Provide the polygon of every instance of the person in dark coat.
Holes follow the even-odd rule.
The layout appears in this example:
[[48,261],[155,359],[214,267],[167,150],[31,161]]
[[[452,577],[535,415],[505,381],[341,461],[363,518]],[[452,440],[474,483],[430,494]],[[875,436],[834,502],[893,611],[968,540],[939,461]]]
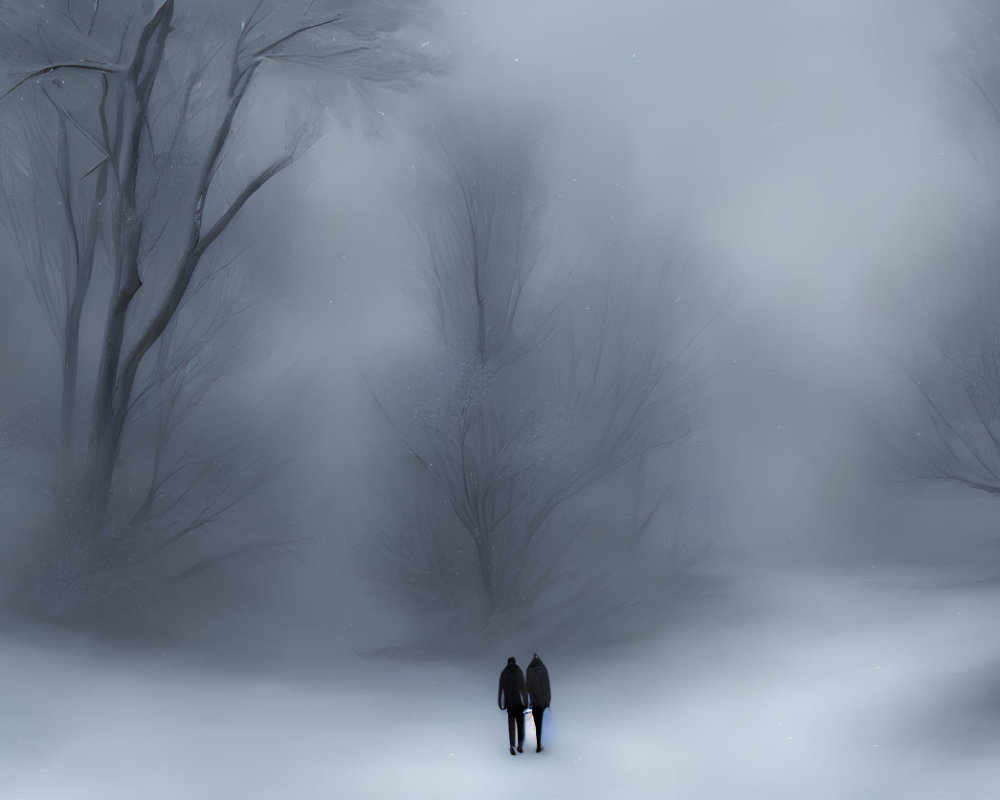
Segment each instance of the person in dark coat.
[[536,652],[526,671],[526,684],[536,732],[536,752],[541,752],[543,748],[542,743],[542,726],[544,710],[550,705],[551,696],[549,678],[547,669]]
[[[507,710],[510,748],[510,754],[514,755],[518,752],[523,752],[524,726],[524,714],[528,701],[524,675],[521,669],[517,664],[514,657],[510,657],[500,676],[498,694],[498,704],[501,710]],[[517,735],[515,752],[515,729]]]

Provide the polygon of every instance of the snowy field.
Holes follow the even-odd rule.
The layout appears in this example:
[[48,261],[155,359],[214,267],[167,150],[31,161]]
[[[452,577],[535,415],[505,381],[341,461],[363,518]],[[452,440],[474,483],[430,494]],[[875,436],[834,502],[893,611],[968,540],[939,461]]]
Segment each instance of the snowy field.
[[523,756],[507,754],[505,716],[495,707],[496,679],[508,653],[499,651],[493,661],[448,665],[339,657],[319,666],[319,677],[279,679],[266,673],[194,666],[197,662],[166,650],[112,655],[94,643],[46,644],[37,636],[7,640],[0,653],[4,689],[0,730],[0,798],[33,800],[207,798],[1000,798],[1000,647],[995,622],[1000,591],[993,587],[948,585],[917,577],[865,578],[800,573],[743,578],[712,614],[676,627],[657,642],[633,644],[596,656],[571,658],[538,647],[552,674],[553,694],[545,752],[536,755],[530,736]]

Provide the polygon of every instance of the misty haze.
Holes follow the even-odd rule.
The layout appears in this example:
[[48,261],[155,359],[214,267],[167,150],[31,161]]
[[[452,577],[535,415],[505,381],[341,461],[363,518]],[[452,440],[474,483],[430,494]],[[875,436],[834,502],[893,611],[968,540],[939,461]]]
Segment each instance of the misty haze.
[[643,0],[615,4],[562,0],[0,0],[0,798],[1000,798],[1000,535],[1000,5],[994,0]]

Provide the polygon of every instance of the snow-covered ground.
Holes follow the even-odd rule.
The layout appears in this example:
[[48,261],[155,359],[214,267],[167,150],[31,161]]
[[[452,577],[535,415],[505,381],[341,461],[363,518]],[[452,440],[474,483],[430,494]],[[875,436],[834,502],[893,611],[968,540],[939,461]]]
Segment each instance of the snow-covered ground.
[[158,651],[112,655],[98,645],[45,643],[36,637],[11,639],[0,650],[0,797],[7,799],[306,798],[995,798],[1000,795],[1000,640],[996,635],[997,588],[944,586],[935,580],[864,578],[844,575],[778,573],[742,579],[711,615],[676,626],[656,642],[634,643],[584,659],[537,648],[549,665],[554,687],[545,752],[536,755],[531,737],[522,756],[507,753],[505,715],[495,707],[496,679],[508,653],[499,651],[491,663],[429,664],[338,656],[308,679],[267,677],[267,673],[195,666],[193,660]]

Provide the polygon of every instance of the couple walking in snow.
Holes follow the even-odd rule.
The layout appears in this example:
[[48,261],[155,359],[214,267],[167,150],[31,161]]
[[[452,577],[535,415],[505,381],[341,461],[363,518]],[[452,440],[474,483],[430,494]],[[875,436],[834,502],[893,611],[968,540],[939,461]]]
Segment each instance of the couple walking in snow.
[[498,704],[501,710],[507,710],[510,754],[523,753],[524,727],[524,714],[530,708],[534,722],[536,734],[536,752],[542,752],[542,723],[544,711],[549,706],[551,697],[548,672],[536,652],[527,669],[527,678],[518,665],[514,657],[507,658],[507,664],[500,676],[498,695]]

